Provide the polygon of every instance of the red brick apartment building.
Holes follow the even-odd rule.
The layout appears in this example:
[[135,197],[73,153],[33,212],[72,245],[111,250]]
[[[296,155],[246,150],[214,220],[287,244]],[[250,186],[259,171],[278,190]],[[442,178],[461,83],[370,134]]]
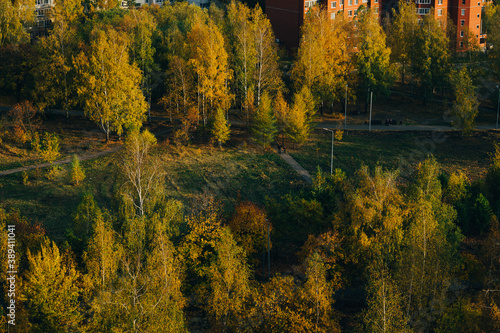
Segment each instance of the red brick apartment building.
[[318,4],[324,5],[333,20],[340,10],[347,18],[353,18],[356,10],[362,5],[375,8],[376,13],[379,13],[379,0],[289,0],[266,0],[266,13],[271,22],[277,38],[280,42],[285,44],[288,48],[293,49],[298,47],[300,36],[300,28],[309,9]]
[[484,35],[482,18],[484,14],[484,7],[488,2],[484,0],[450,0],[449,10],[452,19],[457,29],[457,50],[465,49],[467,42],[468,32],[471,32],[473,36],[475,36],[478,41],[480,47],[485,47],[485,39],[486,35]]
[[[393,7],[397,5],[397,0],[266,0],[266,12],[274,29],[277,39],[284,44],[290,49],[298,48],[300,36],[300,28],[309,9],[315,5],[320,4],[326,8],[332,19],[339,15],[339,11],[348,18],[353,18],[357,9],[363,5],[374,9],[381,20],[383,8],[388,11]],[[467,31],[471,31],[476,37],[480,46],[485,47],[485,36],[482,30],[482,18],[484,5],[491,0],[415,0],[417,11],[420,16],[434,14],[435,18],[445,20],[450,15],[454,23],[457,27],[457,49],[465,50],[466,46]]]

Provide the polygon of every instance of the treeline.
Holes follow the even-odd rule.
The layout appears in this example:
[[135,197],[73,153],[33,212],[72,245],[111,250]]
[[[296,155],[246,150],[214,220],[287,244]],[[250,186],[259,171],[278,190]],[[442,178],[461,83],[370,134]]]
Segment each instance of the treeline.
[[[499,80],[498,53],[496,47],[488,51],[488,61],[484,62],[473,36],[469,36],[466,47],[466,64],[454,64],[455,30],[450,20],[436,20],[432,14],[420,20],[413,3],[400,2],[398,9],[382,28],[372,10],[361,6],[353,20],[346,20],[341,14],[332,20],[323,9],[316,8],[307,14],[302,30],[301,42],[294,61],[290,62],[278,48],[270,23],[259,6],[252,8],[237,2],[231,2],[223,8],[212,6],[207,11],[183,2],[128,10],[113,7],[113,2],[93,2],[86,13],[78,0],[56,1],[49,15],[52,25],[47,35],[28,45],[28,34],[21,24],[34,19],[18,11],[30,4],[16,7],[8,0],[1,14],[5,18],[0,41],[0,92],[19,101],[30,100],[40,110],[57,107],[67,111],[74,108],[81,108],[109,138],[110,133],[121,135],[126,128],[140,126],[150,115],[151,104],[158,103],[164,107],[164,116],[182,121],[182,127],[175,136],[178,141],[187,142],[193,130],[210,129],[214,139],[221,144],[227,139],[229,131],[227,120],[230,107],[254,129],[256,141],[266,147],[278,133],[286,134],[293,142],[302,143],[310,133],[316,113],[345,100],[363,102],[366,110],[372,91],[376,99],[387,94],[399,75],[403,91],[426,101],[436,93],[454,98],[452,121],[468,133],[473,127],[478,105],[475,91],[478,77],[487,70]],[[486,11],[489,43],[495,44],[500,35],[497,22],[498,6],[489,5]]]
[[[500,235],[497,217],[500,206],[500,150],[498,146],[485,178],[471,182],[460,171],[446,176],[432,157],[419,164],[412,175],[403,180],[396,171],[362,167],[351,180],[339,169],[330,176],[319,171],[311,189],[268,200],[263,208],[249,202],[239,202],[231,212],[221,210],[216,200],[208,197],[188,207],[164,196],[165,180],[156,160],[155,139],[149,132],[132,131],[126,141],[126,147],[116,168],[116,187],[107,209],[99,205],[90,193],[84,194],[63,241],[56,245],[46,234],[42,226],[26,219],[16,210],[0,210],[3,225],[15,225],[16,243],[16,330],[23,332],[184,332],[190,327],[218,332],[338,332],[345,314],[334,303],[349,304],[356,314],[344,329],[362,332],[491,332],[500,329],[498,320],[500,255],[498,245]],[[7,275],[7,231],[2,229],[0,251],[2,276]],[[3,279],[2,310],[9,301],[7,280]],[[465,240],[464,235],[478,242],[475,247]]]

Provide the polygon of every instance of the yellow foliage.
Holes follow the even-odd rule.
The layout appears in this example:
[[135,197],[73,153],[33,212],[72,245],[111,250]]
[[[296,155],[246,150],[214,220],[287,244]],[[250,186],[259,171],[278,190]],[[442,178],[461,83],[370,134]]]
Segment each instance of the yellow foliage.
[[80,290],[78,283],[80,276],[71,259],[60,254],[59,250],[55,243],[46,239],[38,253],[33,254],[28,250],[27,256],[29,263],[29,270],[26,275],[26,279],[25,288],[22,296],[25,300],[29,300],[27,306],[30,316],[31,323],[39,330],[57,332],[77,330],[81,316],[79,313],[79,300]]

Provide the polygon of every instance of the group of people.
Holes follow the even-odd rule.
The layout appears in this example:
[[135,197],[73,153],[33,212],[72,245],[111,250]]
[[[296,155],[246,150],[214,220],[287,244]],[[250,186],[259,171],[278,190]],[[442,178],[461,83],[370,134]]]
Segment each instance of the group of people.
[[281,154],[281,150],[283,149],[283,152],[286,153],[286,148],[283,143],[283,145],[278,144],[280,143],[278,141],[277,146],[278,150],[278,154]]

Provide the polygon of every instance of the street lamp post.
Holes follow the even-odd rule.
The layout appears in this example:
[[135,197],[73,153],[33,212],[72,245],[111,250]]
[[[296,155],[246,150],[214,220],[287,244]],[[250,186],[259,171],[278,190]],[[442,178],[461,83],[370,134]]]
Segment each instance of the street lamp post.
[[373,91],[371,91],[370,94],[370,107],[369,124],[369,132],[371,132],[371,128],[372,116],[372,107],[373,95]]
[[333,174],[333,155],[334,139],[334,131],[330,129],[324,128],[323,128],[324,130],[329,131],[332,133],[332,138],[331,155],[331,174]]
[[498,92],[499,93],[497,105],[497,113],[496,128],[498,131],[499,125],[499,120],[500,104],[500,86],[497,86]]
[[269,220],[266,219],[267,223],[268,230],[267,231],[268,245],[267,243],[268,255],[268,278],[270,281],[270,224]]
[[346,126],[347,114],[347,105],[348,89],[348,84],[346,84],[345,102],[345,119],[344,130],[346,130]]

